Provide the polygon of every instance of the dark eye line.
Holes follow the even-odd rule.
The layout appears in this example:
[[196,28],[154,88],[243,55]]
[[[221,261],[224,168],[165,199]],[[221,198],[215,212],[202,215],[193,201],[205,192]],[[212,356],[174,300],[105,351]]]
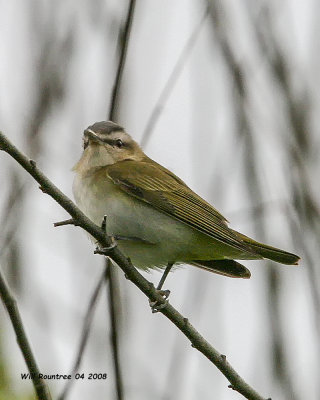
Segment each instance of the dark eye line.
[[[122,148],[126,146],[126,143],[123,142],[122,139],[118,138],[119,139],[110,139],[106,137],[97,137],[98,141],[103,142],[113,147]],[[90,140],[86,137],[85,136],[83,140],[83,144],[84,150],[88,145]],[[95,137],[91,139],[94,141],[97,141]]]

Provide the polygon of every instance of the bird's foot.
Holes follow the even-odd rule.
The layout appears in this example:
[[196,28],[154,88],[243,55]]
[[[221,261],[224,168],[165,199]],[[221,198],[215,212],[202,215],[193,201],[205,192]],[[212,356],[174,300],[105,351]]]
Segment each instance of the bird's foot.
[[111,237],[112,241],[110,245],[110,246],[105,247],[97,246],[94,252],[94,254],[98,254],[107,256],[110,251],[111,250],[117,246],[117,242],[115,241],[114,237]]
[[163,299],[163,301],[157,301],[159,300],[153,301],[149,300],[150,308],[151,306],[152,313],[156,313],[163,309],[166,306],[168,302],[168,298],[170,294],[170,290],[157,290],[157,293],[161,295]]

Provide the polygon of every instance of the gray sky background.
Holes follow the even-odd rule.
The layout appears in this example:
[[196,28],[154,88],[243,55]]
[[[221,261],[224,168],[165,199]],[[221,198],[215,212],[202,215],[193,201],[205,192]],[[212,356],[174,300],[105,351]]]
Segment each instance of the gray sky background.
[[[270,244],[302,255],[300,268],[264,262],[244,262],[252,271],[251,280],[232,280],[187,266],[169,275],[166,285],[171,291],[170,300],[217,349],[227,356],[231,364],[258,392],[273,399],[319,399],[319,273],[317,269],[319,250],[319,125],[317,116],[319,109],[319,5],[314,1],[241,1],[212,1],[213,11],[220,22],[215,27],[211,13],[206,19],[163,108],[159,119],[145,148],[148,155],[171,170],[227,217],[233,228]],[[37,160],[38,165],[59,188],[72,198],[72,167],[80,156],[82,131],[90,124],[106,118],[117,65],[117,36],[129,5],[124,1],[24,1],[0,1],[0,129],[24,152]],[[5,154],[0,154],[0,214],[3,227],[0,236],[0,263],[17,298],[28,335],[43,373],[69,373],[75,356],[85,313],[94,286],[102,272],[103,259],[93,255],[93,247],[83,232],[73,227],[53,228],[53,222],[68,218],[65,212],[46,195],[41,193],[31,178]],[[120,320],[120,343],[125,399],[207,399],[234,400],[242,397],[227,388],[228,382],[162,315],[152,315],[146,298],[119,273],[121,293]],[[153,2],[139,0],[136,7],[121,91],[118,122],[139,142],[151,113],[187,41],[202,17],[207,3],[187,0]],[[114,398],[114,376],[109,336],[110,329],[105,289],[100,298],[89,341],[80,371],[109,373],[107,381],[76,382],[67,399]],[[6,314],[0,306],[0,359],[8,371],[13,398],[21,399],[32,390],[30,382],[21,382],[20,373],[27,372]],[[236,80],[225,51],[228,46],[241,73],[244,95],[239,97]],[[281,83],[273,68],[278,50],[285,61],[285,80]],[[63,388],[62,382],[49,382],[54,399]],[[160,273],[143,274],[156,284]],[[267,39],[267,48],[262,47],[258,27]]]

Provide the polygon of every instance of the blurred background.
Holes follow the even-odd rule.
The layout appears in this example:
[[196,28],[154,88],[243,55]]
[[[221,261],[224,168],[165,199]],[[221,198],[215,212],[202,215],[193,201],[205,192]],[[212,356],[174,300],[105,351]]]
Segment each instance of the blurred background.
[[[281,265],[266,261],[244,263],[252,272],[251,280],[234,280],[186,266],[169,275],[165,288],[171,290],[170,301],[230,362],[243,378],[266,398],[295,400],[320,398],[320,288],[319,157],[320,143],[318,115],[320,106],[319,87],[320,50],[319,33],[320,3],[316,1],[234,0],[119,1],[113,0],[52,1],[46,0],[0,1],[0,128],[24,153],[36,160],[39,167],[66,194],[72,198],[73,166],[81,156],[82,132],[89,124],[109,118],[121,50],[127,49],[121,82],[113,109],[113,117],[141,144],[148,155],[171,170],[227,217],[233,228],[257,239],[300,255],[302,259],[299,267]],[[40,192],[34,180],[7,154],[0,153],[0,265],[15,296],[41,372],[48,374],[67,374],[71,372],[78,350],[89,302],[104,269],[104,258],[93,255],[93,248],[83,231],[70,225],[54,229],[53,223],[70,217],[50,197]],[[243,397],[227,388],[228,382],[220,372],[190,345],[189,341],[161,314],[152,315],[146,297],[114,267],[112,275],[112,291],[106,283],[99,294],[79,372],[107,373],[107,380],[81,380],[74,382],[65,399],[207,399],[233,400]],[[22,381],[21,374],[27,370],[7,314],[0,305],[0,398],[25,400],[34,397],[31,381]],[[111,303],[114,309],[118,346],[118,369],[114,363],[114,336],[112,332]],[[48,381],[53,399],[58,399],[65,387],[64,381]],[[156,284],[161,277],[157,271],[143,275]],[[131,28],[125,41],[126,23],[130,6]]]

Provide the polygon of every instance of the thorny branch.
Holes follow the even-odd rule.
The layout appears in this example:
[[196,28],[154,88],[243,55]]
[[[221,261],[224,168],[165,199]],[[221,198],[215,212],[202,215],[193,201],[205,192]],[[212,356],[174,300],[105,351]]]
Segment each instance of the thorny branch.
[[168,318],[191,342],[191,346],[195,348],[211,361],[223,374],[229,380],[231,388],[250,400],[266,400],[242,379],[227,360],[225,356],[220,353],[213,347],[209,343],[190,323],[188,319],[182,316],[169,302],[165,301],[159,292],[155,289],[153,284],[145,279],[132,264],[130,260],[124,256],[116,246],[112,246],[112,238],[108,237],[101,227],[97,226],[78,209],[73,202],[60,191],[37,167],[35,162],[29,159],[24,155],[0,132],[0,148],[10,155],[39,183],[42,190],[49,195],[65,209],[77,223],[82,228],[96,239],[102,248],[110,248],[107,254],[122,270],[127,278],[133,283],[153,302],[155,301],[160,304],[166,302],[165,306],[159,311]]

